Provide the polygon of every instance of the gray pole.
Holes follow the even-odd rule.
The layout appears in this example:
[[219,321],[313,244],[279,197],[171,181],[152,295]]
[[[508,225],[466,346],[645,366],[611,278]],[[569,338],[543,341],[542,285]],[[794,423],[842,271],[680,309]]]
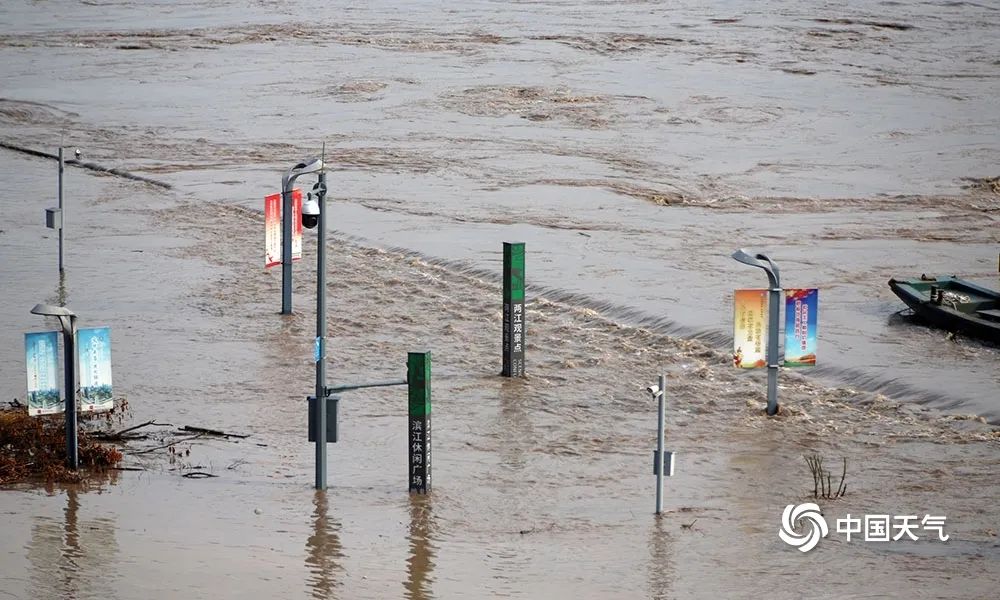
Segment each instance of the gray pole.
[[65,416],[67,467],[75,471],[78,467],[77,412],[76,400],[77,384],[76,352],[75,348],[76,328],[75,316],[61,316],[60,320],[63,328],[64,342],[64,356]]
[[779,328],[781,294],[780,273],[778,267],[770,258],[763,254],[758,254],[757,258],[767,261],[768,267],[764,269],[768,276],[769,284],[769,334],[767,354],[768,370],[768,395],[767,414],[773,416],[778,412],[777,391]]
[[656,491],[656,514],[662,513],[663,501],[662,503],[663,493],[664,461],[663,462],[664,448],[665,401],[666,376],[662,374],[659,377],[659,385],[660,391],[658,399],[658,419],[657,442],[657,460],[658,466],[657,470]]
[[281,314],[292,314],[292,237],[293,233],[292,214],[292,194],[289,188],[290,182],[287,175],[283,177],[282,190],[282,307]]
[[778,355],[779,333],[779,322],[781,289],[775,279],[769,291],[769,335],[767,351],[768,372],[767,393],[767,414],[772,416],[776,414],[778,409],[777,398]]
[[[326,265],[326,211],[325,206],[326,184],[326,172],[321,170],[318,177],[320,183],[317,197],[319,208],[317,262],[317,313],[316,336],[317,340],[316,373],[316,384],[315,395],[317,404],[315,412],[316,473],[315,486],[317,490],[325,490],[327,486],[327,457],[326,453],[327,435],[326,423],[327,417],[326,368]],[[288,248],[289,270],[290,277],[290,244]],[[290,308],[290,288],[289,290],[289,310]]]
[[777,391],[779,329],[781,293],[780,274],[778,267],[767,255],[760,253],[752,256],[743,249],[739,249],[732,253],[731,257],[741,263],[760,268],[767,274],[769,283],[769,303],[768,342],[766,356],[768,372],[767,397],[767,414],[773,416],[778,412]]
[[63,147],[60,146],[58,150],[58,208],[59,206],[62,221],[58,232],[59,240],[59,269],[61,275],[64,271],[63,252],[64,236],[65,216],[63,198],[63,184],[64,164]]

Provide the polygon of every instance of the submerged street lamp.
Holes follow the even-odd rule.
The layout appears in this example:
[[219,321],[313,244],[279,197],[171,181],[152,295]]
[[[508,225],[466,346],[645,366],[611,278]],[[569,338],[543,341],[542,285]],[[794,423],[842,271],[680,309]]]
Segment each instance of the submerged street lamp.
[[[317,288],[315,358],[316,363],[315,376],[315,409],[314,413],[315,449],[315,489],[324,491],[327,486],[327,460],[326,451],[327,437],[328,403],[332,403],[332,410],[337,411],[337,396],[332,396],[326,385],[326,240],[327,218],[325,201],[326,193],[326,173],[321,160],[317,159],[319,164],[319,182],[314,186],[315,194],[310,191],[302,212],[303,226],[307,228],[318,227],[317,254]],[[336,424],[337,415],[333,413],[332,418]]]
[[77,377],[75,344],[76,332],[76,314],[64,307],[55,306],[44,304],[37,304],[30,312],[37,315],[58,317],[62,328],[64,343],[64,359],[65,419],[67,465],[70,470],[76,470],[78,466],[77,412],[76,400],[77,394]]
[[292,187],[296,179],[302,175],[322,171],[324,162],[319,158],[313,157],[301,161],[287,171],[282,177],[282,307],[281,314],[292,314],[292,244],[293,228],[292,205]]
[[769,305],[768,342],[766,355],[768,374],[767,401],[767,414],[774,416],[778,410],[777,396],[778,350],[779,320],[781,287],[779,270],[776,264],[766,255],[761,253],[751,255],[743,249],[738,249],[730,256],[741,263],[760,268],[766,272],[769,282]]

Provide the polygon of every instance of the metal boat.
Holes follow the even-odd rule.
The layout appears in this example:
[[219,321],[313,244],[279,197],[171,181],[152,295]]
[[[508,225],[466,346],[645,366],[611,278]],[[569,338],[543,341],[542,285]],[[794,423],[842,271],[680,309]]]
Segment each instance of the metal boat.
[[893,292],[909,306],[917,316],[932,325],[949,331],[979,338],[1000,344],[1000,293],[953,276],[933,276],[921,275],[919,279],[890,279],[888,283]]

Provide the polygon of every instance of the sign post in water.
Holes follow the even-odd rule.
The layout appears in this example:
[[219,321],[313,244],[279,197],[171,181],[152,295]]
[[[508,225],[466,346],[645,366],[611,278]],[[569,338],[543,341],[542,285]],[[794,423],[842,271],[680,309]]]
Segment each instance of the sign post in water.
[[524,377],[524,350],[526,342],[525,299],[525,244],[503,242],[503,320],[502,375],[506,377]]
[[409,415],[408,424],[408,451],[409,457],[408,470],[409,492],[428,493],[431,485],[431,352],[409,352],[407,366],[408,400]]

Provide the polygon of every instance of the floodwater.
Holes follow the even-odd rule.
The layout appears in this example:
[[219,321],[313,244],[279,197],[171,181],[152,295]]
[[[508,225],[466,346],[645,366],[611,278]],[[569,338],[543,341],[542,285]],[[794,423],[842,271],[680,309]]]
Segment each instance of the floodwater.
[[[7,2],[0,6],[0,124],[4,143],[50,152],[60,143],[83,148],[85,160],[170,183],[170,190],[74,168],[67,169],[67,278],[59,289],[53,235],[42,226],[42,208],[55,204],[53,162],[0,149],[2,179],[0,401],[23,396],[22,332],[45,327],[27,311],[35,302],[65,300],[88,324],[112,326],[116,392],[128,395],[135,423],[149,419],[249,433],[245,441],[190,440],[180,455],[153,453],[129,457],[130,470],[84,488],[19,488],[1,494],[0,591],[14,598],[245,597],[385,598],[520,597],[634,598],[834,595],[990,598],[999,582],[994,502],[1000,463],[995,431],[970,415],[1000,420],[1000,351],[909,323],[885,283],[893,275],[953,273],[996,287],[1000,196],[975,181],[997,176],[998,9],[985,2],[782,3],[516,2],[416,3],[220,2]],[[407,350],[432,350],[434,361],[435,488],[427,498],[405,495],[405,403],[398,389],[345,394],[341,442],[330,446],[330,492],[314,495],[303,398],[311,392],[315,247],[311,234],[296,272],[296,316],[280,319],[280,275],[261,270],[261,197],[278,190],[281,172],[324,145],[331,172],[330,374],[338,383],[401,376]],[[739,246],[767,252],[781,265],[784,285],[821,288],[819,369],[782,374],[783,419],[763,419],[763,375],[729,369],[726,346],[734,287],[763,287],[762,275],[727,258]],[[879,544],[829,539],[805,556],[776,537],[782,507],[812,498],[803,453],[849,459],[848,496],[821,504],[830,521],[850,513],[946,513],[952,541]],[[500,241],[528,243],[528,380],[498,379]],[[641,390],[663,370],[672,376],[667,441],[680,455],[662,519],[653,518],[650,451],[655,443],[655,408]],[[179,477],[192,470],[218,475],[201,481]]]

